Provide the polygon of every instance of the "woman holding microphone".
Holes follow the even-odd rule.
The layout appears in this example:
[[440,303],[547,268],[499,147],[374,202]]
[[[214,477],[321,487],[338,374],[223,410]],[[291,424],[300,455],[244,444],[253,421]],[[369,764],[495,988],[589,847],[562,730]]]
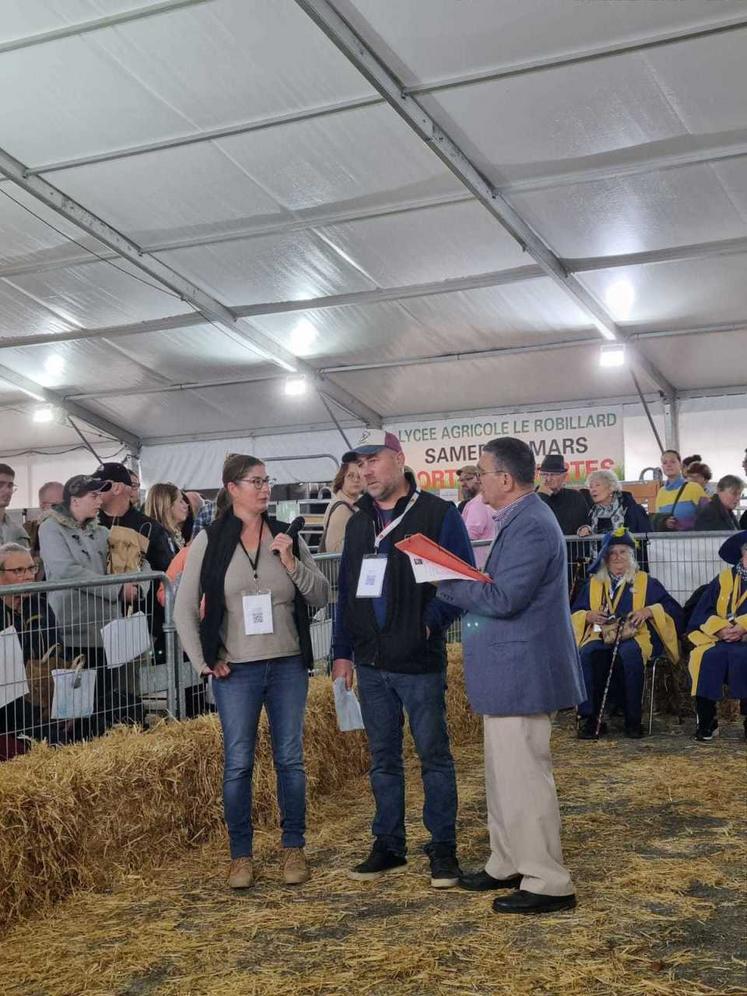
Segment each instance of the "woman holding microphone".
[[231,453],[225,461],[222,478],[233,505],[192,543],[176,599],[175,624],[185,650],[198,673],[213,676],[213,692],[223,731],[224,747],[224,811],[229,833],[231,857],[229,884],[232,888],[249,888],[254,882],[252,855],[251,788],[258,721],[263,705],[268,715],[281,818],[284,880],[291,885],[306,881],[310,874],[304,853],[306,790],[302,738],[309,668],[312,662],[308,606],[318,610],[328,602],[328,582],[314,562],[304,540],[286,535],[287,525],[266,516],[272,483],[261,460],[251,456]]

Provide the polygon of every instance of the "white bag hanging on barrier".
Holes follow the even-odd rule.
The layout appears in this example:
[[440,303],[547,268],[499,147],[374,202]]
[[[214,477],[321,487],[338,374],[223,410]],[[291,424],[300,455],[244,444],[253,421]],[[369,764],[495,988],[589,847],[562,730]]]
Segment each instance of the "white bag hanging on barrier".
[[333,683],[333,690],[339,731],[347,732],[364,729],[364,725],[360,705],[354,691],[345,687],[345,678],[339,677]]
[[16,631],[15,627],[11,626],[0,632],[0,708],[29,693],[29,687],[25,667],[23,649]]
[[64,720],[88,717],[93,713],[95,692],[96,676],[95,670],[83,669],[84,658],[81,656],[74,662],[76,666],[69,669],[53,669],[51,673],[54,684],[54,688],[50,718],[56,720]]
[[151,644],[146,615],[140,611],[126,617],[113,620],[102,627],[101,632],[108,668],[113,669],[121,666],[145,654],[150,650]]

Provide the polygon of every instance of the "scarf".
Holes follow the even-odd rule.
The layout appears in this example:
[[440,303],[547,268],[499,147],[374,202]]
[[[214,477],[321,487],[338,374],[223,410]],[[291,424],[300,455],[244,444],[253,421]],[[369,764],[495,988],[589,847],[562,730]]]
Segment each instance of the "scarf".
[[613,492],[609,504],[605,505],[597,504],[593,505],[590,512],[590,525],[594,534],[598,534],[599,531],[598,526],[599,520],[604,518],[609,519],[611,523],[610,530],[613,532],[624,525],[625,517],[625,510],[623,506],[620,492]]
[[224,515],[207,528],[208,543],[201,566],[200,585],[205,601],[205,609],[204,616],[200,623],[200,636],[203,654],[206,663],[211,667],[216,663],[220,642],[220,629],[225,612],[224,586],[226,573],[240,539],[242,528],[242,521],[229,509]]
[[736,565],[736,573],[740,578],[743,586],[747,585],[747,567],[744,566],[741,561]]

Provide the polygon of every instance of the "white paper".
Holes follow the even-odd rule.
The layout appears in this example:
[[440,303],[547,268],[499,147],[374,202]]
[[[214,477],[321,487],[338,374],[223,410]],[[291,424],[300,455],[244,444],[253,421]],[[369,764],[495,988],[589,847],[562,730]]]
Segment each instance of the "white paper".
[[377,598],[382,595],[387,562],[387,558],[383,556],[363,556],[356,594],[357,598]]
[[[57,720],[63,720],[81,718],[89,716],[93,713],[96,677],[96,672],[92,669],[53,669],[51,673],[53,678],[54,688],[50,718]],[[78,687],[74,687],[78,678]]]
[[417,584],[446,580],[472,580],[461,573],[442,566],[418,556],[408,553],[415,580]]
[[130,616],[111,621],[102,628],[101,632],[108,668],[114,669],[143,655],[150,650],[151,645],[146,616],[141,611]]
[[348,732],[365,728],[364,727],[360,705],[354,691],[345,687],[345,678],[341,677],[334,680],[333,689],[338,727],[341,732]]
[[271,593],[265,592],[256,594],[243,594],[242,599],[245,631],[245,635],[255,635],[270,634],[274,633]]
[[25,668],[23,650],[15,628],[12,626],[0,632],[0,708],[5,706],[28,693],[29,689]]

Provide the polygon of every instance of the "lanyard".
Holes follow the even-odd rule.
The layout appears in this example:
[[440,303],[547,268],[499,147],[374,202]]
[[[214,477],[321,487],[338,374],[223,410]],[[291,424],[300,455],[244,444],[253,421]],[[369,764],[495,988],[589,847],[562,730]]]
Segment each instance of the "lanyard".
[[378,553],[379,546],[383,539],[388,535],[400,524],[416,502],[420,494],[420,490],[415,490],[402,513],[381,530],[375,538],[374,546],[374,550]]
[[617,591],[613,599],[610,596],[610,589],[606,584],[605,589],[605,596],[609,614],[614,615],[621,600],[623,593],[626,589],[628,585],[624,582],[621,582],[618,587]]
[[262,536],[264,525],[264,519],[262,519],[259,534],[258,544],[255,559],[252,558],[243,543],[243,540],[240,540],[241,546],[252,567],[254,580],[258,581],[258,566],[260,558]]

